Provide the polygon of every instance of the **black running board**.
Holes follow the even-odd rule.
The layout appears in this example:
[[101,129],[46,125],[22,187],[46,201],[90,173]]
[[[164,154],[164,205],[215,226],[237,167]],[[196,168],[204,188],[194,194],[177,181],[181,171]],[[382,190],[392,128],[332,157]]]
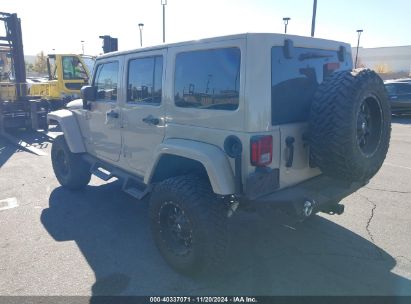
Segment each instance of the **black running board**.
[[144,196],[150,192],[150,187],[138,180],[134,178],[130,177],[125,179],[122,188],[123,191],[137,199],[141,200]]
[[132,175],[119,168],[107,163],[97,159],[92,156],[88,155],[83,155],[84,159],[90,164],[90,171],[92,174],[105,181],[109,181],[113,178],[118,178],[122,183],[122,190],[131,196],[139,200],[143,199],[151,190],[150,186],[145,184],[142,177]]
[[97,162],[96,162],[91,168],[90,172],[94,175],[101,179],[105,181],[109,181],[110,179],[114,177],[114,176],[109,170],[105,169],[102,165]]

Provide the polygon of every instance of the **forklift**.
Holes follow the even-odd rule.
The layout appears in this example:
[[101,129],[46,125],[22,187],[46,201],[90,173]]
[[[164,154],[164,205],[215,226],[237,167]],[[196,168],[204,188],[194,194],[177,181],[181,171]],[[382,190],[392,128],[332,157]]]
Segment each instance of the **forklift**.
[[0,22],[4,23],[6,36],[0,38],[0,55],[1,60],[0,73],[2,74],[0,78],[0,133],[4,135],[8,129],[17,129],[22,128],[36,130],[48,130],[47,121],[48,104],[42,100],[40,96],[28,95],[28,85],[27,80],[22,39],[21,22],[17,15],[8,13],[0,12]]
[[42,130],[47,132],[48,128],[47,118],[48,108],[48,103],[41,100],[40,96],[29,96],[24,57],[21,27],[21,22],[17,15],[8,13],[0,12],[0,22],[4,23],[5,29],[5,36],[0,36],[0,136],[23,149],[40,156],[48,155],[45,152],[12,135],[14,131],[19,129],[32,130]]

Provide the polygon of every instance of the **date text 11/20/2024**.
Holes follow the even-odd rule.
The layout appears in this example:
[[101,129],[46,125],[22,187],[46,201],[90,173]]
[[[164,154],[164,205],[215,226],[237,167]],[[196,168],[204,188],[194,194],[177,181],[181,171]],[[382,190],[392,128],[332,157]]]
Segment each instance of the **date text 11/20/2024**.
[[253,297],[244,297],[240,296],[228,297],[219,297],[206,296],[202,297],[150,297],[150,303],[258,303],[257,299]]

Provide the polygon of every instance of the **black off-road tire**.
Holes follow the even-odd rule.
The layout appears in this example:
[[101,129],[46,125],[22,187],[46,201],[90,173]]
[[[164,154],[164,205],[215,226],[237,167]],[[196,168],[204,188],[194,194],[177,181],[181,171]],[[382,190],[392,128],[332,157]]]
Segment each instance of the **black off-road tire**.
[[52,146],[51,153],[52,164],[55,175],[61,185],[67,188],[72,190],[76,190],[84,188],[89,182],[91,178],[90,167],[87,162],[82,159],[81,154],[72,153],[69,148],[63,135],[58,135],[55,139]]
[[366,182],[378,172],[386,156],[389,145],[391,129],[391,116],[388,98],[383,82],[376,73],[368,69],[359,69],[352,71],[344,71],[334,73],[320,85],[314,97],[310,114],[309,139],[311,154],[314,162],[324,174],[336,178],[349,181]]
[[[196,275],[203,274],[210,270],[215,270],[218,265],[223,262],[227,252],[227,210],[224,203],[217,199],[211,188],[209,182],[194,175],[187,175],[170,178],[156,185],[150,200],[150,219],[153,236],[156,244],[160,252],[168,264],[177,271],[186,275]],[[189,246],[181,241],[175,242],[173,238],[169,238],[169,230],[166,226],[165,216],[166,212],[176,206],[185,219],[182,225]],[[185,252],[176,252],[183,248]]]

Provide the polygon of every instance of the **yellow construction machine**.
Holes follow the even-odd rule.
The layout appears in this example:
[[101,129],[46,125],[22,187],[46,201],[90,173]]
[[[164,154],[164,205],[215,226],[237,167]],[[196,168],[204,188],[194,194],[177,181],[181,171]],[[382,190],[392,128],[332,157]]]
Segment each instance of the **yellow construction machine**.
[[28,79],[28,94],[32,96],[40,96],[42,100],[47,101],[51,110],[55,110],[64,107],[69,101],[80,98],[80,90],[82,86],[87,85],[93,68],[95,58],[91,56],[68,54],[49,54],[47,58],[48,78],[41,79]]
[[94,64],[94,57],[74,54],[50,54],[47,59],[48,77],[27,79],[22,39],[21,22],[17,15],[13,14],[0,12],[0,22],[4,23],[6,36],[0,36],[0,133],[4,133],[4,129],[20,128],[47,129],[47,111],[54,110],[64,107],[70,101],[80,97],[80,88],[88,83]]

